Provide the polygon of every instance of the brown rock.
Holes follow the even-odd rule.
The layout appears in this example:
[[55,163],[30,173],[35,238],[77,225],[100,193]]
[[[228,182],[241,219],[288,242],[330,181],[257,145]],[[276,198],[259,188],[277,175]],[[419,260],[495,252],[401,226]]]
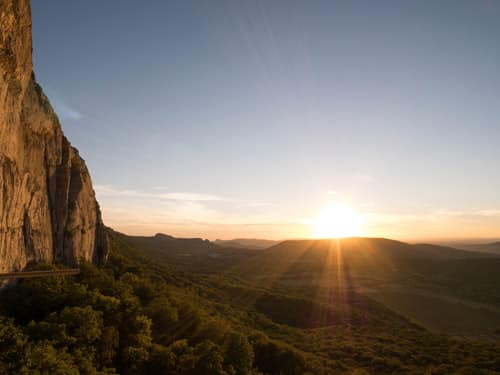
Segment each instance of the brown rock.
[[108,252],[108,239],[102,222],[100,210],[93,191],[91,179],[84,161],[64,136],[59,121],[48,100],[36,82],[32,68],[31,19],[29,0],[0,0],[0,272],[22,269],[29,261],[61,261],[72,266],[81,259],[96,261],[104,260]]

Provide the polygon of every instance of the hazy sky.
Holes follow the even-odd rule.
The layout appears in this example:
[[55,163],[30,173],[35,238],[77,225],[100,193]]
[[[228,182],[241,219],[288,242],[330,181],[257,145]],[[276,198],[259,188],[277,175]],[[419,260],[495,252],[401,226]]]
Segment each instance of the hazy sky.
[[124,232],[148,234],[162,232],[183,236],[222,237],[301,237],[311,234],[310,222],[330,201],[350,205],[364,217],[364,234],[400,238],[500,237],[500,1],[271,1],[218,1],[32,0],[35,72],[60,117],[65,133],[88,163],[106,224]]

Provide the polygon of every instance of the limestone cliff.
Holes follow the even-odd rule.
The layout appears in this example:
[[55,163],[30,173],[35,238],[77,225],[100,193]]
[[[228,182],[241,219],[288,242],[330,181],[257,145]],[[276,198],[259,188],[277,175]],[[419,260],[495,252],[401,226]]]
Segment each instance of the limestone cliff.
[[29,261],[61,261],[72,266],[82,259],[97,261],[104,259],[108,251],[108,241],[102,221],[100,210],[93,191],[91,179],[84,161],[64,136],[57,117],[48,100],[36,82],[32,69],[31,19],[29,0],[0,0],[0,272],[22,269]]

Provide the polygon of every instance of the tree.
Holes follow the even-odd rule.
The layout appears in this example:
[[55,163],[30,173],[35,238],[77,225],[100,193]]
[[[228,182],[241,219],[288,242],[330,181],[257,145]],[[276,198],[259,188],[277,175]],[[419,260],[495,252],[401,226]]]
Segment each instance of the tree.
[[219,346],[208,340],[205,340],[196,346],[194,350],[194,354],[196,358],[196,362],[192,372],[192,374],[203,374],[224,375],[228,373],[223,368],[224,359],[219,347]]
[[87,347],[92,345],[101,337],[103,326],[102,312],[94,311],[90,305],[85,307],[65,307],[60,314],[51,314],[48,320],[49,322],[63,326],[67,337],[70,337],[73,344],[80,347]]
[[174,353],[168,348],[164,346],[156,344],[153,344],[151,349],[149,359],[145,371],[148,374],[156,375],[161,374],[171,374],[175,373],[176,361],[176,357]]
[[40,374],[63,375],[78,375],[80,372],[73,362],[72,356],[65,351],[57,350],[48,342],[41,342],[31,347],[26,356],[25,362],[20,372],[22,374]]
[[163,297],[160,297],[153,300],[149,305],[144,308],[144,312],[148,317],[152,319],[155,336],[159,343],[165,344],[170,342],[172,332],[179,318],[177,309],[171,304],[167,298]]
[[108,326],[103,329],[101,337],[97,345],[97,351],[98,361],[101,367],[112,366],[116,355],[119,343],[119,336],[118,329],[113,326]]
[[27,342],[27,338],[16,325],[15,327],[13,320],[0,317],[0,374],[13,373],[19,372],[20,367],[24,360],[23,353]]
[[226,343],[225,355],[226,361],[229,364],[235,369],[237,374],[247,374],[252,367],[254,357],[254,353],[252,347],[244,336],[235,332],[230,333]]
[[136,374],[141,373],[142,368],[146,363],[149,357],[149,352],[152,345],[151,327],[152,323],[150,319],[143,315],[139,315],[128,321],[127,328],[123,340],[122,346],[124,346],[123,353],[123,365],[122,372],[130,374]]
[[[16,318],[16,322],[24,324],[32,320],[38,321],[43,319],[52,312],[61,309],[65,304],[65,299],[67,295],[68,281],[63,277],[53,276],[53,277],[29,279],[23,280],[14,288],[9,288],[2,292],[2,301],[0,305],[1,312],[8,316],[12,316]],[[35,269],[54,269],[54,266],[48,266],[40,263]]]

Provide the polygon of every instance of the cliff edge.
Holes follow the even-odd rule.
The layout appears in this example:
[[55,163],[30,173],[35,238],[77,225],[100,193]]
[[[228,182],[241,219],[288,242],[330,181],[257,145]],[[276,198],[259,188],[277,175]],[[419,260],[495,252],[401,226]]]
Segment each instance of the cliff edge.
[[108,251],[108,239],[101,217],[100,209],[95,197],[90,176],[84,161],[64,136],[58,119],[42,89],[36,82],[32,69],[31,15],[29,0],[0,0],[0,273],[22,269],[29,261],[59,261],[73,266],[81,259],[98,262],[106,258]]

